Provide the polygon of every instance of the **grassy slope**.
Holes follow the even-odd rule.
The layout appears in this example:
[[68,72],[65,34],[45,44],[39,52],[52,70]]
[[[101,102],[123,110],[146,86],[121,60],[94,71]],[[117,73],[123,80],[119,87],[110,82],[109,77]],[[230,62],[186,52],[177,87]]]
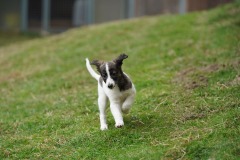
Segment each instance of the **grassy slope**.
[[7,32],[0,31],[0,47],[6,46],[13,43],[17,43],[22,42],[20,43],[37,38],[40,38],[40,35],[35,33],[23,33],[13,32],[5,31]]
[[[129,21],[117,22],[72,30],[59,35],[6,46],[0,49],[0,158],[63,159],[85,158],[90,159],[125,159],[132,158],[139,159],[180,158],[195,159],[199,158],[236,159],[240,156],[240,96],[239,92],[240,58],[240,48],[239,44],[240,34],[240,6],[236,3],[207,12],[189,14],[182,16],[170,16],[148,17]],[[108,109],[109,130],[105,132],[99,131],[99,121],[98,117],[96,83],[90,76],[85,67],[84,58],[110,60],[122,52],[126,52],[130,56],[124,63],[124,70],[132,77],[138,92],[136,100],[130,115],[125,116],[125,127],[121,129],[114,129],[114,121]]]

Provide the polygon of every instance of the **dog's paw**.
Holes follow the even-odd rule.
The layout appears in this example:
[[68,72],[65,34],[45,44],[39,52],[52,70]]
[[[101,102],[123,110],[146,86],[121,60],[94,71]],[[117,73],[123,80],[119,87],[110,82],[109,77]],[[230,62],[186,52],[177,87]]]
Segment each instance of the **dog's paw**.
[[108,126],[106,125],[103,125],[99,128],[103,131],[108,129]]
[[116,128],[120,128],[124,126],[124,123],[122,122],[118,122],[120,123],[116,123],[115,126]]

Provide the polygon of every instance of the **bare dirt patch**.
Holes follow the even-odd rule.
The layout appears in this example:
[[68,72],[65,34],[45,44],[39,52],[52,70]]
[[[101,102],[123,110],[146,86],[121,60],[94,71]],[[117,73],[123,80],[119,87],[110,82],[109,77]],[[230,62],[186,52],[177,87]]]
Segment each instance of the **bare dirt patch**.
[[22,74],[19,72],[14,72],[12,73],[11,73],[5,76],[0,77],[0,82],[13,81],[13,80],[18,79],[22,77]]
[[233,79],[230,83],[230,85],[235,86],[236,85],[240,85],[240,75],[236,75],[235,79]]
[[189,68],[179,72],[176,76],[173,81],[174,83],[178,83],[184,87],[184,88],[189,89],[195,89],[195,88],[207,86],[208,82],[207,74],[215,72],[219,70],[224,67],[225,67],[225,65],[213,64],[210,65],[201,67],[202,68]]

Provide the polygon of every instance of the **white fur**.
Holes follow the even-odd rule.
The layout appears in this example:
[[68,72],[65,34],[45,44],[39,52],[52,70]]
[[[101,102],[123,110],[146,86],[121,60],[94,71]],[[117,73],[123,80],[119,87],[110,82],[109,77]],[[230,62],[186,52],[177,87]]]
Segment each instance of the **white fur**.
[[113,79],[111,78],[109,70],[108,64],[106,64],[106,70],[108,77],[106,81],[106,85],[109,86],[109,85],[113,85],[113,87],[115,87],[115,83]]
[[[90,73],[98,82],[98,103],[100,114],[100,126],[101,124],[100,130],[104,130],[108,129],[106,117],[106,108],[107,100],[111,101],[110,102],[110,109],[115,121],[115,127],[119,128],[123,126],[124,124],[122,113],[128,113],[133,103],[135,98],[136,90],[133,84],[131,88],[127,90],[121,92],[116,84],[115,86],[115,82],[110,78],[108,78],[105,84],[103,80],[102,87],[99,81],[100,75],[97,74],[92,68],[90,64],[88,59],[86,59],[86,64],[87,68]],[[113,89],[109,89],[108,86],[111,82],[115,87]],[[110,77],[108,69],[108,65],[106,65],[106,69],[108,76],[109,77]],[[124,74],[127,76],[125,73]]]
[[86,65],[88,70],[91,75],[91,76],[97,80],[100,78],[100,74],[99,76],[92,68],[88,59],[87,57],[86,59]]

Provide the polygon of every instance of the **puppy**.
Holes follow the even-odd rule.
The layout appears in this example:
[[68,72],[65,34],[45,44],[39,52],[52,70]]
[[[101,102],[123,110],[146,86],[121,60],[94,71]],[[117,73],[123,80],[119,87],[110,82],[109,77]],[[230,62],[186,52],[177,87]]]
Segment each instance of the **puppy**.
[[[87,57],[86,59],[86,66],[88,70],[92,77],[96,79],[98,82],[98,103],[100,114],[100,126],[101,124],[100,130],[104,130],[108,129],[106,118],[106,106],[108,99],[110,102],[110,109],[115,121],[115,127],[119,128],[124,126],[124,123],[122,113],[128,113],[134,101],[136,93],[136,90],[128,75],[123,72],[122,69],[123,60],[129,57],[125,54],[122,54],[112,61],[108,62],[105,62],[97,60],[92,61],[90,66],[90,63]],[[101,74],[100,75],[95,72],[92,68],[91,65],[95,65],[97,67],[97,71]]]

